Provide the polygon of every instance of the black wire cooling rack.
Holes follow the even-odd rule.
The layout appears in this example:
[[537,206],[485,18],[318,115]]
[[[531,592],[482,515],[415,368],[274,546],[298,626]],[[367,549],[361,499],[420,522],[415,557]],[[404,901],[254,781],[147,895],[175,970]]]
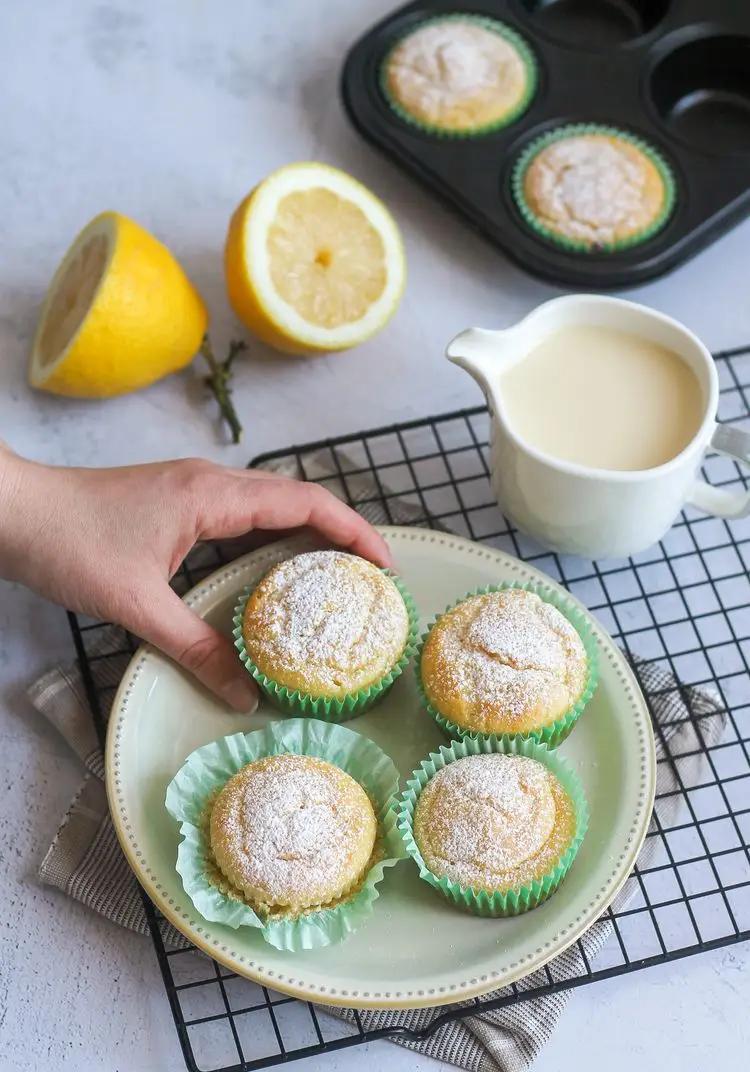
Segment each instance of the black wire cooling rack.
[[[488,415],[483,406],[265,454],[252,464],[280,466],[304,479],[318,479],[364,512],[386,520],[438,526],[506,550],[544,570],[580,598],[626,651],[643,686],[651,686],[652,715],[665,692],[681,700],[681,734],[653,719],[660,753],[656,811],[648,835],[648,864],[637,867],[629,901],[602,917],[610,937],[593,963],[581,943],[564,970],[550,965],[493,996],[439,1009],[414,1029],[372,1026],[366,1012],[344,1020],[236,976],[181,940],[143,894],[147,919],[188,1069],[242,1072],[387,1037],[416,1041],[427,1038],[448,1022],[750,938],[750,580],[750,518],[729,523],[688,510],[659,545],[629,560],[592,562],[547,552],[508,525],[494,502],[488,479],[487,451]],[[69,617],[88,698],[102,738],[118,670],[136,644],[129,636],[119,651],[103,654],[105,626]],[[721,391],[720,419],[750,425],[750,351],[749,347],[717,354]],[[191,586],[224,562],[220,548],[206,545],[193,552],[175,580],[180,590]],[[747,478],[734,461],[714,455],[705,462],[704,476],[716,486],[747,485]],[[665,689],[653,691],[654,667],[674,675]]]

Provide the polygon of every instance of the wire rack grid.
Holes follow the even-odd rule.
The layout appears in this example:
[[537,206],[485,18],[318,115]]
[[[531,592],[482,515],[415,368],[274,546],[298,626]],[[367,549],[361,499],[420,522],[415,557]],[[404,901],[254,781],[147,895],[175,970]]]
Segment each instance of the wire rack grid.
[[[593,562],[548,552],[508,525],[494,501],[487,476],[488,413],[483,406],[279,451],[256,458],[252,464],[285,465],[304,479],[318,479],[365,513],[374,509],[385,519],[402,521],[407,508],[415,522],[448,529],[508,551],[544,570],[582,600],[623,648],[643,684],[654,666],[670,671],[671,683],[662,690],[677,694],[684,705],[679,736],[653,720],[660,750],[657,807],[647,838],[648,866],[638,866],[631,881],[638,885],[626,906],[604,914],[610,937],[593,963],[579,941],[579,957],[564,972],[548,967],[492,996],[441,1009],[417,1029],[368,1026],[367,1015],[354,1012],[348,1022],[232,974],[182,940],[143,894],[146,916],[188,1069],[244,1072],[385,1037],[419,1042],[448,1022],[750,938],[750,580],[750,519],[728,522],[687,510],[660,544],[631,559]],[[103,625],[69,618],[92,713],[102,737],[118,667],[136,648],[130,636],[118,652],[101,654]],[[750,351],[749,347],[716,355],[721,387],[720,419],[750,425]],[[175,581],[179,591],[190,587],[226,560],[217,545],[204,545],[192,552]],[[706,459],[703,476],[716,486],[747,486],[747,478],[734,461],[716,455]],[[716,698],[713,714],[727,723],[720,740],[706,734],[705,689]],[[660,820],[659,801],[676,796],[669,823]],[[651,705],[661,697],[651,689]]]

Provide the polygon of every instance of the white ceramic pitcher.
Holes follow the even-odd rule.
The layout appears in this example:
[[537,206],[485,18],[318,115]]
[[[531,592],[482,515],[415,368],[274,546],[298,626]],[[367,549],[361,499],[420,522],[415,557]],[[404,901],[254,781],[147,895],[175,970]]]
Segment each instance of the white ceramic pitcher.
[[[517,324],[505,330],[467,329],[454,338],[447,348],[447,358],[470,373],[483,388],[491,413],[491,479],[501,509],[518,527],[552,549],[593,558],[631,556],[663,538],[686,502],[718,517],[737,518],[750,514],[750,493],[714,488],[696,477],[706,450],[715,450],[750,465],[750,433],[733,426],[717,425],[718,375],[711,354],[694,334],[674,319],[642,305],[601,295],[570,295],[544,303]],[[606,327],[640,336],[673,350],[694,370],[703,394],[703,419],[693,439],[679,454],[660,466],[638,471],[603,470],[560,460],[524,442],[510,426],[503,403],[500,373],[521,360],[550,333],[562,328],[583,325]]]

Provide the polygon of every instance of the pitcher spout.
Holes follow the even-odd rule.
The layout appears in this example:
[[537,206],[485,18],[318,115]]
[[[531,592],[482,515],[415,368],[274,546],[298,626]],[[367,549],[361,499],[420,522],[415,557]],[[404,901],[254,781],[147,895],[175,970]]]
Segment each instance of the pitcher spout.
[[446,350],[447,359],[467,371],[481,387],[489,404],[493,406],[497,388],[498,372],[502,366],[503,348],[500,341],[507,332],[477,328],[469,328],[458,334],[449,344]]

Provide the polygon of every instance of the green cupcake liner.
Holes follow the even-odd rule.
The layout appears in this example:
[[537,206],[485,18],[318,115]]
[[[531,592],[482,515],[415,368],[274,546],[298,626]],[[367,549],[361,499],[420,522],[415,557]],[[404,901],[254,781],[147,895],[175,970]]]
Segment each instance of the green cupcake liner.
[[[538,906],[555,892],[569,870],[584,838],[589,823],[589,811],[583,788],[576,774],[556,753],[530,739],[491,736],[481,739],[467,739],[451,742],[450,746],[441,746],[437,753],[431,753],[412,774],[396,806],[397,826],[406,851],[417,864],[421,878],[457,907],[483,917],[501,917],[518,915]],[[557,777],[572,801],[576,820],[575,834],[568,848],[550,871],[541,878],[520,888],[491,893],[462,886],[446,878],[437,877],[426,865],[413,835],[414,810],[422,789],[437,772],[456,760],[468,756],[494,752],[524,756],[539,761]]]
[[[583,643],[587,658],[587,676],[583,691],[577,702],[555,721],[537,729],[516,733],[505,733],[501,736],[535,740],[551,749],[557,747],[570,733],[595,691],[598,683],[598,671],[599,663],[597,643],[587,617],[581,610],[555,590],[532,582],[514,582],[491,586],[486,586],[467,593],[444,610],[443,615],[471,597],[511,589],[520,589],[534,593],[546,602],[551,604],[564,615],[577,631]],[[423,706],[448,737],[456,739],[486,739],[497,735],[465,729],[442,714],[430,701],[423,686],[421,675],[421,662],[425,644],[431,630],[443,614],[434,617],[421,639],[418,648],[415,666],[417,686]]]
[[[533,51],[523,36],[509,26],[499,20],[480,15],[456,12],[424,19],[396,40],[386,54],[380,65],[379,82],[381,93],[391,109],[400,119],[424,133],[440,138],[459,140],[483,136],[504,128],[519,118],[527,109],[536,93],[538,82],[538,66]],[[499,119],[487,124],[461,130],[452,130],[421,121],[401,105],[390,93],[387,83],[387,67],[393,51],[411,34],[429,24],[448,21],[471,22],[500,35],[515,48],[523,63],[526,75],[526,83],[524,93],[515,106]]]
[[253,589],[251,585],[242,590],[233,618],[235,645],[239,652],[239,657],[262,691],[274,705],[287,713],[315,718],[332,723],[344,722],[365,713],[382,699],[398,677],[403,673],[417,648],[419,628],[419,616],[412,598],[400,579],[390,570],[382,570],[395,584],[405,603],[409,620],[409,630],[406,645],[400,658],[383,678],[374,684],[340,698],[319,697],[288,688],[276,682],[261,671],[249,656],[245,646],[242,625],[245,607]]
[[[265,941],[280,950],[300,951],[336,944],[355,931],[371,915],[385,868],[393,866],[406,855],[396,824],[394,806],[400,776],[393,762],[373,741],[349,729],[312,719],[301,718],[271,723],[263,729],[246,734],[236,733],[196,749],[187,759],[167,788],[165,804],[168,811],[181,825],[176,868],[194,906],[203,919],[236,928],[246,926],[259,929]],[[376,811],[382,857],[372,867],[354,895],[332,907],[310,912],[294,918],[262,919],[249,905],[222,892],[209,878],[210,854],[204,813],[211,797],[242,767],[262,757],[284,753],[316,756],[337,765],[358,781],[370,796]]]
[[[674,173],[664,157],[649,143],[630,132],[603,124],[589,123],[577,123],[560,126],[534,139],[523,151],[514,165],[511,178],[511,190],[516,205],[524,221],[531,230],[560,247],[574,252],[593,253],[615,253],[638,245],[652,237],[663,228],[673,211],[676,199],[676,187]],[[561,235],[541,222],[526,201],[524,189],[524,179],[527,169],[539,152],[553,142],[577,135],[597,134],[616,137],[632,144],[648,157],[660,174],[664,188],[664,202],[660,212],[650,225],[620,241],[593,244]]]

